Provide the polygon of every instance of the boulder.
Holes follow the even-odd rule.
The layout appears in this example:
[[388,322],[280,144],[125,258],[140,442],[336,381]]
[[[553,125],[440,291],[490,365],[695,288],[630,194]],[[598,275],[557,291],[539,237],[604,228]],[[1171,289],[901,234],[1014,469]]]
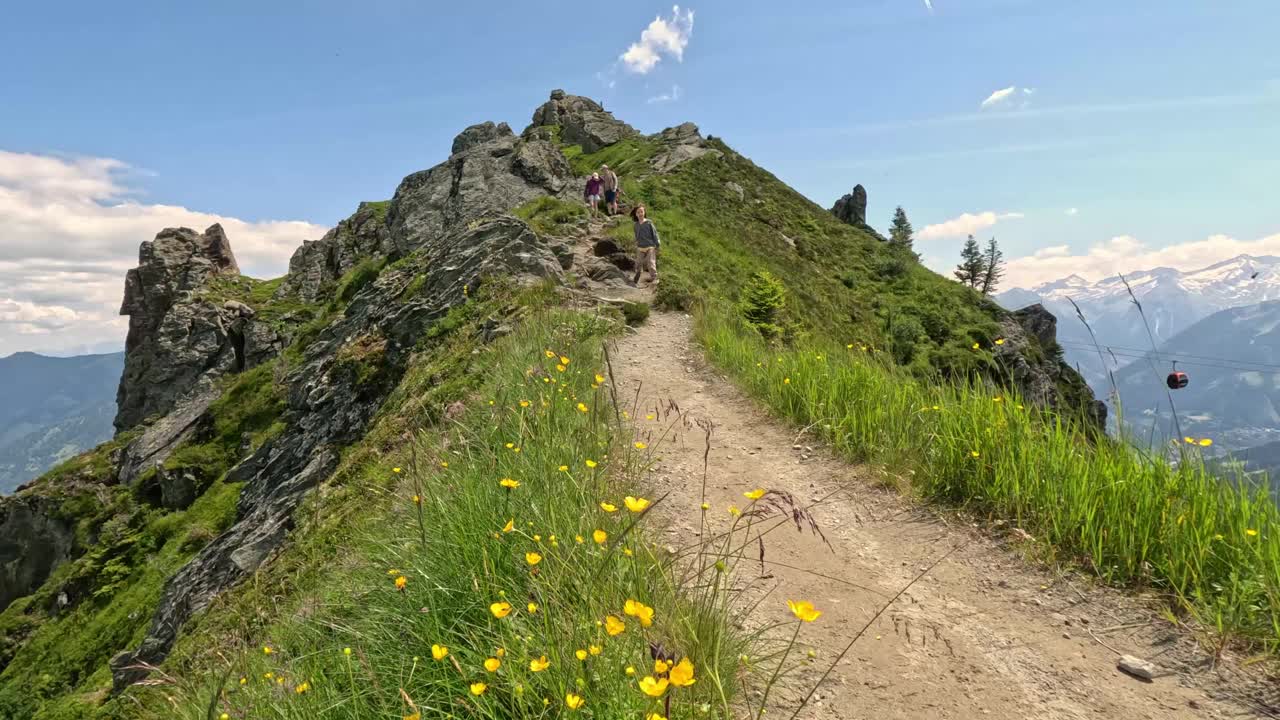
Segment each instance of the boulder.
[[495,124],[491,120],[468,127],[456,136],[452,144],[451,154],[456,154],[498,138],[513,135],[511,128],[504,122]]
[[831,211],[838,219],[847,224],[858,227],[862,227],[866,225],[867,194],[865,188],[859,184],[854,187],[851,193],[843,196],[836,202]]
[[687,122],[648,137],[661,143],[662,147],[650,160],[651,168],[660,173],[667,173],[684,163],[707,154],[719,156],[723,153],[709,146],[694,123]]
[[638,131],[615,117],[596,102],[586,97],[566,94],[564,90],[553,90],[548,101],[534,111],[530,127],[524,132],[529,133],[546,126],[560,126],[560,139],[567,145],[580,145],[584,153],[592,153],[630,136],[639,135]]
[[[995,348],[995,357],[1024,398],[1035,405],[1060,411],[1083,405],[1086,413],[1085,420],[1095,428],[1103,429],[1108,411],[1104,403],[1094,400],[1083,379],[1076,371],[1057,358],[1056,318],[1041,305],[1036,304],[1006,315],[1000,323],[1005,342]],[[1075,388],[1079,398],[1064,396],[1064,389]]]

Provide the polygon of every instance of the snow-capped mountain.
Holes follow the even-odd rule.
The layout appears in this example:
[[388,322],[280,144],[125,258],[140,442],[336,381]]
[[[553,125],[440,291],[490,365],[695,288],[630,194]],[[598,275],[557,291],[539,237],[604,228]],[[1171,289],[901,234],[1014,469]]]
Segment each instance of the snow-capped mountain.
[[[1013,310],[1039,301],[1059,319],[1058,334],[1067,361],[1077,366],[1097,392],[1109,386],[1105,375],[1130,362],[1131,355],[1149,350],[1153,340],[1160,346],[1197,322],[1221,310],[1280,299],[1280,257],[1243,255],[1194,271],[1184,272],[1165,267],[1133,272],[1124,276],[1146,315],[1146,326],[1119,275],[1092,282],[1075,275],[1027,289],[1015,288],[995,296],[995,300]],[[1070,301],[1077,303],[1103,349],[1101,359],[1087,328],[1080,321]],[[1220,348],[1216,354],[1230,353],[1230,348]]]

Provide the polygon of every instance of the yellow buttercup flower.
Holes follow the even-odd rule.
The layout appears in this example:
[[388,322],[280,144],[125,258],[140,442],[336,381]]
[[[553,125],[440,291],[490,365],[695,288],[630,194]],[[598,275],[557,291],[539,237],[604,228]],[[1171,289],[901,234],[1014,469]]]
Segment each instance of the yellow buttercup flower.
[[589,645],[588,651],[590,655],[595,656],[600,655],[602,651],[601,647],[597,645]]
[[549,349],[544,351],[544,353],[545,357],[550,358],[554,358],[556,357],[556,353],[555,353]]
[[1258,535],[1258,530],[1249,528],[1244,531],[1247,536],[1253,537]]
[[998,338],[994,341],[996,345],[1003,345],[1006,341],[1002,338]]
[[575,541],[579,544],[581,544],[585,542],[583,536],[579,535],[575,535]]
[[487,672],[496,672],[501,666],[501,662],[497,657],[492,657],[485,660],[483,664]]
[[571,693],[566,693],[565,700],[567,707],[571,710],[576,710],[580,708],[585,704],[585,700],[581,696]]
[[734,516],[738,516],[741,514],[741,510],[734,505],[730,505],[728,509],[729,513]]
[[527,400],[521,400],[518,405],[522,408],[526,408],[530,406],[530,402]]
[[647,444],[641,441],[636,441],[633,446],[637,449],[642,450],[647,448]]
[[980,348],[980,344],[976,342],[972,344],[972,349],[976,350]]
[[744,493],[744,497],[754,501],[760,499],[765,493],[765,489],[759,488]]
[[265,646],[264,645],[263,650],[264,655],[269,655],[273,653],[275,651],[269,646]]
[[683,659],[671,669],[668,676],[671,684],[678,687],[686,687],[694,684],[696,680],[694,676],[694,665],[687,657]]
[[655,679],[651,676],[646,676],[639,681],[639,686],[644,693],[652,697],[661,697],[667,689],[669,683],[668,679],[664,678]]
[[594,377],[596,384],[603,384],[606,378],[599,374],[595,374]]
[[624,622],[615,616],[610,615],[605,618],[605,628],[608,635],[615,636],[625,631],[626,627]]
[[653,421],[655,419],[655,415],[652,413],[648,413],[650,414],[647,414],[645,419],[649,421]]
[[305,681],[295,686],[295,694],[301,694],[305,693],[310,690],[310,683]]
[[791,380],[789,377],[785,377],[783,382],[788,385],[791,384]]
[[433,644],[431,647],[431,653],[433,658],[437,661],[443,660],[449,653],[448,647],[443,645]]
[[597,463],[594,460],[588,459],[585,461],[585,465],[589,468],[593,468],[597,467]]
[[599,505],[601,509],[608,513],[616,512],[617,508],[616,506],[612,504],[607,502],[601,501]]
[[815,609],[812,603],[808,601],[794,601],[788,600],[788,606],[793,614],[799,619],[804,622],[813,622],[823,613]]
[[598,529],[592,532],[592,537],[595,543],[599,544],[603,544],[608,540],[608,535],[604,530]]
[[1212,439],[1205,438],[1198,441],[1198,445],[1205,447],[1211,446],[1213,443]]
[[526,562],[531,566],[536,565],[542,561],[542,556],[535,552],[527,552],[525,555]]
[[350,656],[352,653],[352,649],[349,647],[344,647],[343,650],[343,654],[346,656]]
[[588,655],[587,651],[583,649],[579,649],[575,651],[575,655],[579,661],[584,661],[587,659]]
[[557,364],[556,367],[557,371],[562,373],[566,371],[566,367],[561,364]]
[[702,503],[701,504],[701,510],[705,511],[710,509],[710,504],[705,502],[704,502]]
[[482,682],[476,682],[470,684],[469,688],[472,695],[479,696],[483,694],[487,690],[487,685]]
[[395,587],[399,590],[403,591],[407,584],[407,578],[402,575],[395,578],[394,583]]
[[395,473],[399,473],[401,472],[401,468],[399,467],[393,467],[392,470]]
[[514,443],[510,442],[509,442],[505,444],[506,449],[510,449],[514,448]]
[[645,720],[667,720],[669,719],[661,715],[660,713],[654,712],[646,716]]
[[662,674],[667,673],[671,666],[670,664],[663,659],[659,658],[654,661],[654,670],[655,674]]
[[503,526],[502,531],[504,533],[508,533],[514,530],[514,518],[508,520],[506,524]]
[[421,716],[419,712],[415,712],[409,715],[403,716],[403,720],[421,720]]
[[624,503],[629,510],[633,512],[641,512],[647,508],[651,503],[648,499],[629,496],[624,498]]
[[589,410],[588,406],[580,402],[577,404],[577,408],[580,412],[585,413]]
[[529,602],[527,605],[528,612],[533,613],[537,612],[539,606],[533,602]]
[[627,666],[624,671],[625,674],[629,676],[633,676],[636,672],[634,667],[630,666]]
[[529,667],[530,671],[535,672],[540,672],[545,670],[550,666],[550,662],[545,655],[538,658],[530,660]]
[[568,472],[569,468],[567,465],[560,465],[557,469],[561,472]]
[[495,652],[496,657],[500,658],[505,657],[506,652],[504,648],[498,647]]
[[978,451],[974,450],[969,453],[970,454],[972,458],[978,458],[980,457],[980,453]]
[[625,601],[624,610],[624,614],[637,618],[643,627],[650,627],[652,623],[652,619],[654,615],[654,609],[638,601],[629,599]]
[[563,356],[562,355],[559,359],[562,364],[567,365],[571,363],[570,358]]
[[510,603],[504,602],[495,602],[490,605],[490,610],[493,615],[498,618],[504,618],[509,615],[512,610]]
[[520,486],[520,482],[509,478],[503,478],[499,483],[502,487],[510,489],[518,488]]

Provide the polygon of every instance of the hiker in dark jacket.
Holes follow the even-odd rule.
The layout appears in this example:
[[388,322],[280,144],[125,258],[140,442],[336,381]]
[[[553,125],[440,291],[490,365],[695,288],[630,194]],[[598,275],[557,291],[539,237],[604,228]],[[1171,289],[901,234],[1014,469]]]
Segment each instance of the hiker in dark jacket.
[[598,173],[593,173],[592,177],[587,181],[584,195],[593,215],[598,211],[598,204],[601,198],[603,183]]
[[634,238],[637,250],[636,272],[633,280],[633,284],[639,285],[642,271],[648,271],[652,276],[652,283],[656,284],[658,277],[656,263],[656,255],[661,242],[656,228],[652,222],[646,218],[646,208],[642,205],[638,205],[630,212],[634,222]]

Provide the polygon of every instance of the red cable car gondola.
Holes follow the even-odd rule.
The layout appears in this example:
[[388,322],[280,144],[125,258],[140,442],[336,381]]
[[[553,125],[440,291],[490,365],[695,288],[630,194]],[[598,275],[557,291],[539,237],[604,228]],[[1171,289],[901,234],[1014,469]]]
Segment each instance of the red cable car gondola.
[[1175,369],[1166,378],[1167,387],[1172,390],[1182,389],[1188,385],[1189,379],[1186,373],[1179,371]]

